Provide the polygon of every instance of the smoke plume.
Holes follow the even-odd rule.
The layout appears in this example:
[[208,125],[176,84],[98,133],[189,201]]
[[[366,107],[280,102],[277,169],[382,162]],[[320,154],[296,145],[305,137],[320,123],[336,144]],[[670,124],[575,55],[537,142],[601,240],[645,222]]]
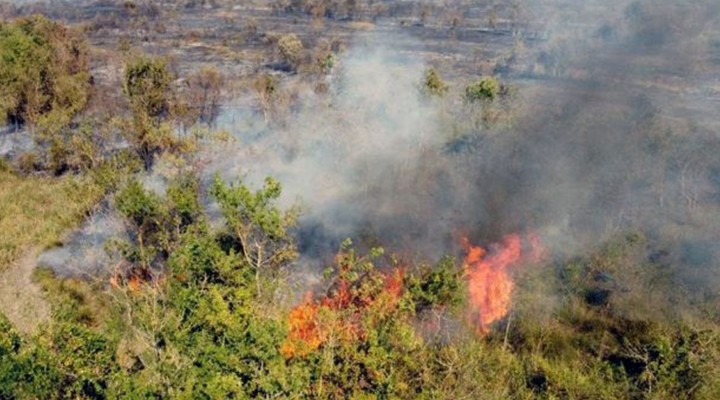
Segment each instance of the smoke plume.
[[465,120],[482,111],[459,100],[464,85],[476,77],[456,81],[446,100],[428,99],[418,88],[427,65],[422,55],[423,42],[387,31],[361,34],[340,58],[337,69],[328,78],[329,93],[320,95],[308,89],[299,91],[299,97],[283,124],[269,125],[260,114],[229,104],[218,125],[232,134],[236,141],[207,151],[206,179],[216,173],[228,180],[240,177],[255,187],[269,174],[283,183],[285,206],[299,202],[304,210],[297,233],[301,253],[308,260],[336,252],[340,239],[352,237],[365,246],[379,244],[410,257],[431,260],[460,251],[456,234],[460,231],[475,243],[492,243],[511,233],[530,230],[539,235],[549,250],[560,257],[581,255],[619,232],[637,228],[647,234],[654,249],[647,257],[674,265],[677,280],[710,290],[717,286],[718,232],[720,225],[720,149],[715,114],[720,91],[717,82],[720,29],[717,25],[720,6],[713,0],[699,0],[681,3],[619,0],[560,4],[540,1],[519,3],[524,13],[515,13],[517,27],[514,47],[502,79],[520,94],[509,101],[510,122],[499,126],[468,124]]

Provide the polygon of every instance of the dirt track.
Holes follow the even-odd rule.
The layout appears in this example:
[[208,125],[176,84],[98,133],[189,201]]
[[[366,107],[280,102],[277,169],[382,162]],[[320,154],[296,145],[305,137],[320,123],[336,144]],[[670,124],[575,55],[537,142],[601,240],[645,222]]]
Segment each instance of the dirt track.
[[0,312],[4,313],[17,329],[26,333],[31,333],[39,324],[48,320],[50,313],[50,307],[45,299],[41,289],[36,283],[31,280],[40,248],[31,248],[18,260],[11,266],[0,273]]

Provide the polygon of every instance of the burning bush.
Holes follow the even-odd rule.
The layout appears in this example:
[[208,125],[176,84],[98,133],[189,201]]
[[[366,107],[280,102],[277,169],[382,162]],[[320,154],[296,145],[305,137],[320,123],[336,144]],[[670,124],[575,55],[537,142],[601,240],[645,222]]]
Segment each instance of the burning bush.
[[[288,358],[308,355],[326,343],[338,343],[353,344],[367,339],[369,331],[376,330],[392,316],[397,316],[400,312],[398,306],[405,289],[403,268],[395,268],[387,273],[379,272],[370,260],[357,256],[354,250],[345,247],[336,258],[335,277],[325,295],[318,299],[314,299],[312,294],[308,293],[303,303],[292,310],[288,316],[289,331],[288,336],[281,348],[282,354]],[[370,254],[376,256],[382,254],[382,249],[375,249]]]

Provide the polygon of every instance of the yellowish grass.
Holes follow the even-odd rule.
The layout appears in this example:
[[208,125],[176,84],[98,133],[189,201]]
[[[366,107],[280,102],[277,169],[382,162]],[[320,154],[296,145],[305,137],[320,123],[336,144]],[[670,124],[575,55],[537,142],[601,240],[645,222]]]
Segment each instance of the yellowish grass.
[[352,21],[354,22],[350,22],[350,27],[355,30],[362,30],[366,31],[371,30],[375,28],[375,24],[365,21]]
[[90,208],[100,200],[102,193],[101,189],[86,179],[70,176],[59,178],[19,177],[0,170],[0,271],[5,269],[14,262],[28,249],[34,247],[45,248],[58,242],[66,231],[79,223]]

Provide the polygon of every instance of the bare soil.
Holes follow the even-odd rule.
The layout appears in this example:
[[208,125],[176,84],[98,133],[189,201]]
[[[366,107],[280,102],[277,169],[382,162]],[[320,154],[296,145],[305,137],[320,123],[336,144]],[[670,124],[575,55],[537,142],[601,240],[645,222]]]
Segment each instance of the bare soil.
[[39,285],[33,281],[32,277],[41,248],[37,247],[29,250],[11,266],[0,273],[0,312],[6,315],[18,330],[25,333],[31,333],[42,323],[48,320],[50,315],[50,308]]

